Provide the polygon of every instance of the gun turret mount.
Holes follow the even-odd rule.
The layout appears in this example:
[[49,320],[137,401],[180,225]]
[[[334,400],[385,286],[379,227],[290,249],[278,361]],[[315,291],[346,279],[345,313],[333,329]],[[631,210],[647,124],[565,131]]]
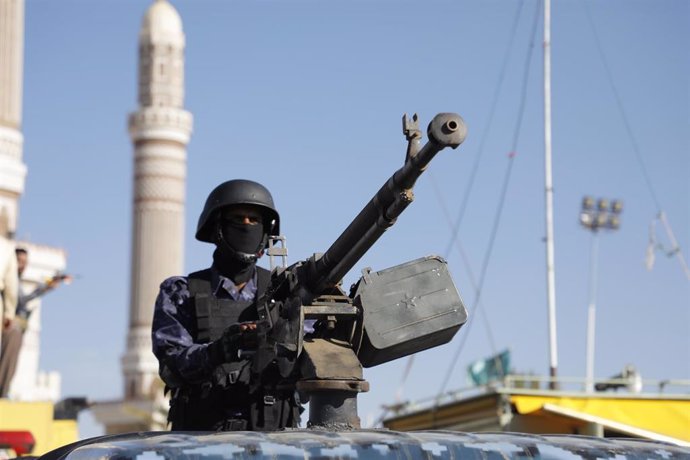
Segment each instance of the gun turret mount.
[[465,123],[458,114],[442,113],[434,117],[427,130],[428,142],[420,148],[421,135],[416,114],[411,119],[403,116],[403,131],[408,142],[405,164],[392,175],[326,252],[286,269],[274,281],[289,286],[287,297],[299,297],[299,302],[286,302],[285,294],[279,300],[282,305],[299,305],[302,310],[299,316],[306,320],[315,320],[315,332],[298,340],[303,346],[298,365],[300,379],[297,383],[297,391],[310,403],[309,426],[331,429],[349,429],[361,427],[357,411],[357,395],[370,389],[363,377],[362,366],[370,367],[449,342],[467,318],[466,310],[449,274],[444,260],[437,256],[430,256],[378,272],[366,268],[348,296],[339,287],[340,280],[372,246],[414,199],[413,186],[435,155],[446,147],[457,148],[466,137]]

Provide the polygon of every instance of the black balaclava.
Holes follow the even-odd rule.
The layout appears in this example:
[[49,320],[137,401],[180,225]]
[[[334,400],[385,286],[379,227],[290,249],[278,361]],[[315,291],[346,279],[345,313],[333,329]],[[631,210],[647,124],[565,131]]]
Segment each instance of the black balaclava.
[[253,275],[256,262],[267,241],[267,233],[263,225],[247,225],[224,221],[219,219],[217,225],[217,247],[213,255],[214,265],[222,275],[228,277],[236,284],[247,282]]

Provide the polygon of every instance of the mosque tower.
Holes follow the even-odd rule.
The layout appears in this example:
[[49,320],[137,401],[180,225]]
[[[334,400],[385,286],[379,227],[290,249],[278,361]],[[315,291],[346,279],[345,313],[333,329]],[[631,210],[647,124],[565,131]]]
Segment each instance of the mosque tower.
[[[0,219],[7,220],[8,228],[13,234],[17,229],[19,210],[19,200],[24,191],[27,169],[23,161],[22,106],[23,83],[24,23],[24,0],[0,0]],[[24,335],[15,374],[10,387],[9,396],[13,400],[36,401],[57,401],[60,395],[60,374],[52,372],[39,371],[41,316],[41,298],[30,301],[28,306],[33,312]],[[62,249],[28,242],[16,242],[29,253],[29,263],[22,277],[22,289],[26,292],[32,292],[37,285],[66,268],[66,254]]]
[[99,422],[106,424],[106,433],[163,428],[166,420],[161,420],[162,387],[158,375],[158,363],[152,352],[151,334],[153,311],[159,285],[167,277],[181,274],[183,269],[185,191],[186,169],[186,147],[192,131],[192,115],[183,109],[184,91],[184,55],[185,39],[179,14],[167,0],[156,0],[145,13],[139,35],[138,110],[129,116],[129,131],[134,147],[134,179],[129,322],[126,351],[122,359],[122,369],[124,376],[124,401],[97,405],[92,409]]
[[23,136],[21,130],[22,106],[23,47],[24,25],[24,0],[0,0],[0,16],[3,20],[0,30],[0,213],[6,213],[10,230],[16,230],[19,197],[23,193],[27,168],[22,161],[23,145]]

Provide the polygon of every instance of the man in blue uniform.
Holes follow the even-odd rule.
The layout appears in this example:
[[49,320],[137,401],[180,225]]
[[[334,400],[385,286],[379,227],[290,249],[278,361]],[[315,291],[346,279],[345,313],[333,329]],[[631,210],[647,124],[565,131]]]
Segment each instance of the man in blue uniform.
[[211,268],[187,275],[168,278],[161,284],[155,307],[152,333],[153,351],[159,361],[160,375],[171,393],[171,405],[168,418],[174,430],[270,430],[298,426],[300,409],[293,382],[281,377],[276,366],[270,366],[263,372],[260,386],[252,377],[251,357],[257,346],[256,321],[258,317],[256,302],[270,283],[270,272],[255,265],[267,246],[269,235],[279,235],[279,219],[271,194],[261,184],[246,180],[232,180],[221,184],[210,193],[198,222],[196,239],[216,245]]

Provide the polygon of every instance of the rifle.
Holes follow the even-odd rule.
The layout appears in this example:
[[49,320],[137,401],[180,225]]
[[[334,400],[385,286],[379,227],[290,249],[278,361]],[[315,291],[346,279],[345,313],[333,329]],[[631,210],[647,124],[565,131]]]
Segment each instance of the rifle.
[[[257,303],[259,318],[257,325],[258,347],[252,358],[252,369],[254,384],[261,387],[263,371],[272,363],[277,363],[281,376],[286,379],[298,379],[297,388],[310,398],[310,424],[359,426],[356,410],[356,393],[368,390],[368,384],[362,377],[361,366],[372,366],[448,342],[466,320],[466,311],[449,275],[444,260],[436,256],[431,256],[376,273],[367,268],[360,279],[346,295],[338,284],[342,278],[375,243],[414,199],[413,186],[435,155],[446,147],[457,148],[467,135],[464,122],[458,114],[442,113],[435,116],[427,130],[428,142],[420,148],[421,133],[416,113],[411,119],[403,115],[403,131],[408,142],[405,164],[387,180],[342,233],[323,254],[316,254],[291,266],[273,269],[271,285]],[[412,315],[390,331],[382,329],[381,316],[406,316],[413,310]],[[399,313],[373,311],[391,298],[397,299],[393,306],[397,309],[402,304],[416,307]],[[304,337],[304,319],[315,319],[315,332]],[[402,288],[401,279],[414,280],[407,287]],[[424,310],[417,317],[417,310]]]
[[26,329],[28,321],[34,310],[28,308],[28,303],[33,300],[42,296],[57,287],[61,283],[70,284],[75,277],[75,276],[65,273],[59,272],[47,279],[44,284],[39,284],[31,293],[19,297],[16,309],[16,316],[22,323],[23,329]]

